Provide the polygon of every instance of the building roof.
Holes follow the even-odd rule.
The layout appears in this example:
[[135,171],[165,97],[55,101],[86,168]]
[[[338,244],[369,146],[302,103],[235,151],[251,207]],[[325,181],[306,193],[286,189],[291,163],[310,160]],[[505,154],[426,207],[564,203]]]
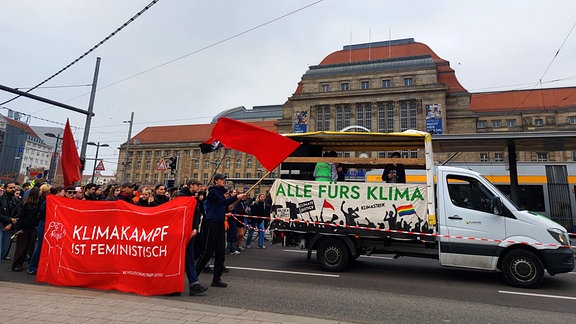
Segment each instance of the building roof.
[[[216,124],[194,124],[190,125],[160,126],[147,127],[132,138],[130,144],[158,144],[167,143],[171,144],[178,143],[200,143],[208,140],[211,136],[212,129]],[[277,132],[277,128],[276,126],[277,120],[267,120],[265,121],[256,121],[250,122],[250,124],[270,131]]]
[[218,114],[212,119],[212,123],[215,123],[221,117],[225,117],[241,121],[252,121],[275,120],[279,120],[282,116],[282,105],[267,105],[265,106],[255,106],[251,109],[247,109],[243,106],[232,108],[224,111]]
[[[396,62],[403,58],[426,57],[430,57],[435,65],[438,73],[438,82],[444,84],[450,93],[466,93],[467,91],[460,83],[456,77],[455,72],[450,66],[448,61],[441,58],[426,45],[422,43],[414,42],[414,38],[360,44],[345,46],[342,50],[331,53],[320,62],[319,66],[332,66],[342,64],[353,64],[358,62],[375,61],[384,61]],[[301,93],[301,86],[296,89],[296,93]]]
[[40,138],[37,134],[30,126],[26,124],[15,120],[10,118],[6,118],[7,124],[8,124],[21,130],[27,133],[29,136],[37,138]]
[[471,110],[481,113],[482,112],[524,111],[535,110],[571,108],[576,108],[576,87],[567,87],[565,88],[555,88],[493,92],[475,93],[471,94],[471,99],[470,106]]

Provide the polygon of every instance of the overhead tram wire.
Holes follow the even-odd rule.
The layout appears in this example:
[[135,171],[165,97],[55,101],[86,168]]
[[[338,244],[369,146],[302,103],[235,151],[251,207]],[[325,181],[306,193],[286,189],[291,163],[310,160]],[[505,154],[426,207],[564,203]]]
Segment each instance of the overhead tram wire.
[[[69,64],[54,74],[37,85],[31,88],[26,92],[28,93],[44,84],[66,70],[79,61],[85,57],[114,36],[123,29],[140,16],[160,0],[153,0],[153,1],[136,14],[113,32],[98,43],[79,57]],[[4,102],[0,103],[2,105],[6,104],[20,97],[20,94]]]
[[[319,0],[304,6],[268,21],[246,30],[223,39],[210,44],[206,46],[194,51],[171,60],[140,72],[133,75],[112,83],[99,88],[96,90],[101,90],[115,85],[162,67],[180,60],[208,49],[214,47],[223,43],[241,36],[255,30],[287,17],[324,1],[325,0]],[[85,94],[72,98],[69,101],[75,100],[88,94],[89,93],[85,93]]]
[[[557,51],[553,57],[551,61],[535,85],[540,85],[540,90],[543,90],[543,84],[542,80],[552,65],[567,41],[570,36],[574,30],[576,26],[576,22],[575,22]],[[544,97],[542,91],[541,92],[542,108],[546,107],[545,106]],[[530,95],[530,93],[529,92],[523,100],[522,100],[521,104],[523,104]]]

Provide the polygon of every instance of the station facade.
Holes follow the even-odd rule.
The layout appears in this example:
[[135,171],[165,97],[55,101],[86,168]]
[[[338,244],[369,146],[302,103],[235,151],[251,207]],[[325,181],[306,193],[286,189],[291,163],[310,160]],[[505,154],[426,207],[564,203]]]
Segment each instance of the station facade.
[[[226,110],[214,117],[211,124],[147,127],[121,146],[118,162],[118,179],[145,184],[167,183],[170,179],[177,185],[193,177],[207,184],[215,172],[226,174],[239,187],[247,187],[266,172],[254,157],[238,152],[223,149],[207,154],[200,153],[199,144],[210,138],[211,129],[218,118],[223,116],[243,121],[280,133],[307,132],[315,131],[366,130],[380,132],[394,132],[415,129],[437,134],[461,134],[495,132],[526,132],[576,130],[576,87],[492,92],[471,93],[460,84],[450,63],[439,56],[427,45],[409,38],[375,43],[348,45],[328,55],[317,65],[308,67],[297,84],[295,91],[283,105],[261,106],[250,109],[239,107]],[[576,151],[559,152],[518,152],[519,162],[576,162]],[[464,153],[457,157],[457,162],[502,162],[507,160],[507,151]],[[169,170],[157,170],[160,160],[178,156],[178,171],[174,174]],[[438,163],[447,158],[448,154],[437,154]],[[403,156],[414,157],[419,152],[402,152]],[[383,151],[378,153],[384,156],[392,152]],[[279,175],[276,171],[271,178]]]

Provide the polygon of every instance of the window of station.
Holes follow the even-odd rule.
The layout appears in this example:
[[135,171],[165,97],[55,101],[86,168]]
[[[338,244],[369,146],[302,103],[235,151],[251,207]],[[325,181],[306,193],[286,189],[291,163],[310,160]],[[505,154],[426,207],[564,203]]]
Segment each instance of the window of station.
[[489,162],[488,153],[480,153],[480,162]]
[[544,120],[542,118],[538,118],[534,120],[534,125],[537,126],[543,126],[544,124]]
[[487,122],[485,120],[481,120],[477,122],[477,128],[486,128],[487,126]]
[[321,86],[322,92],[328,92],[329,90],[329,84],[322,84]]
[[497,128],[497,127],[501,127],[501,121],[499,120],[493,120],[492,123],[492,127]]
[[382,88],[390,88],[391,86],[391,80],[389,79],[383,79],[382,82]]
[[507,127],[515,127],[516,125],[516,120],[512,119],[506,121],[507,125]]
[[409,87],[413,85],[413,78],[411,77],[405,77],[404,80],[404,86]]
[[503,154],[501,153],[495,153],[494,156],[494,161],[497,162],[503,162]]
[[347,82],[342,82],[340,85],[340,87],[342,91],[346,91],[350,90],[349,85],[349,83]]
[[548,153],[546,152],[538,152],[537,155],[537,161],[539,162],[543,162],[548,161]]
[[364,80],[365,81],[361,81],[361,88],[362,90],[366,90],[370,88],[370,81]]
[[569,123],[572,124],[576,124],[576,116],[570,116],[569,119]]

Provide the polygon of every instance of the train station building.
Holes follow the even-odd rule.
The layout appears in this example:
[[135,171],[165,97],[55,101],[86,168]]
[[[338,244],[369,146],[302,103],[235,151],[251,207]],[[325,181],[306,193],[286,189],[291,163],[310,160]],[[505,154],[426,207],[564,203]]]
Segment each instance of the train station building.
[[[295,90],[285,103],[272,106],[261,106],[250,109],[239,107],[225,110],[213,118],[211,124],[147,127],[121,146],[117,171],[125,175],[126,180],[142,183],[161,183],[171,179],[180,184],[190,177],[207,183],[216,169],[241,185],[257,181],[264,172],[256,159],[244,153],[222,150],[202,155],[198,145],[209,138],[212,127],[219,117],[223,116],[247,122],[280,133],[351,130],[355,131],[398,132],[410,129],[426,131],[438,136],[445,134],[469,134],[534,132],[547,131],[576,131],[576,87],[470,93],[458,80],[450,62],[442,58],[427,45],[409,38],[388,41],[349,45],[329,54],[317,65],[309,66],[300,79],[295,81]],[[527,163],[564,163],[576,161],[576,151],[542,151],[517,151],[517,161]],[[506,164],[509,152],[504,151],[466,152],[454,157],[452,162],[497,163]],[[173,176],[169,170],[156,170],[160,159],[178,156],[178,172]],[[439,164],[452,157],[449,153],[435,155]],[[403,157],[415,157],[419,152],[402,152]],[[383,151],[377,154],[384,156],[392,152]],[[271,178],[279,175],[276,171]]]

